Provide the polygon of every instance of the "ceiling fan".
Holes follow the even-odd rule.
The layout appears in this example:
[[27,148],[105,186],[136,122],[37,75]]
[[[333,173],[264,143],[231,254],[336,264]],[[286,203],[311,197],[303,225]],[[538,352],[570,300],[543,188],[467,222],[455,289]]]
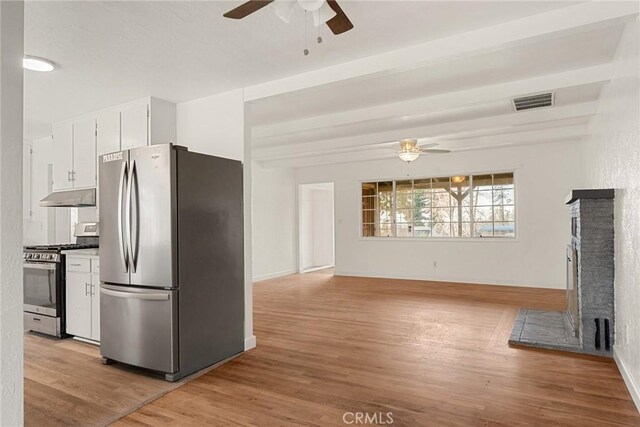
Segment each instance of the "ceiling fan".
[[353,28],[353,25],[342,9],[338,4],[336,0],[250,0],[231,10],[222,16],[233,19],[241,19],[271,4],[274,8],[278,17],[289,24],[292,17],[296,4],[303,8],[304,10],[312,13],[314,24],[317,27],[325,23],[335,35],[341,34]]
[[442,149],[437,149],[431,148],[439,145],[436,143],[432,143],[419,146],[417,139],[404,139],[399,141],[400,149],[397,153],[400,159],[407,162],[411,162],[417,159],[421,154],[436,153],[450,153],[450,150]]

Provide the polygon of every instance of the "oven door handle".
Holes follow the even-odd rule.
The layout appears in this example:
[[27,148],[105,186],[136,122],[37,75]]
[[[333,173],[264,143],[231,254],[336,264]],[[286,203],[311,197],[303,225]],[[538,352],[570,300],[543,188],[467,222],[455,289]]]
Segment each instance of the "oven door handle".
[[23,267],[26,268],[40,269],[47,270],[55,270],[56,268],[56,264],[48,263],[35,263],[23,262]]

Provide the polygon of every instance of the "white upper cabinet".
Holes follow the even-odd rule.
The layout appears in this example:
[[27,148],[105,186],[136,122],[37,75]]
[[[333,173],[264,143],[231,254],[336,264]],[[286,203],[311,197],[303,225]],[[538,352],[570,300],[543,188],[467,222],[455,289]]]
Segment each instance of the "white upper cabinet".
[[73,162],[72,179],[74,188],[96,187],[96,119],[92,117],[79,120],[73,123]]
[[176,109],[175,104],[154,97],[148,97],[53,125],[53,191],[77,188],[97,187],[97,156],[104,154],[153,144],[176,143]]
[[53,125],[53,191],[64,190],[73,188],[73,183],[71,179],[71,173],[73,169],[73,126],[71,122],[61,122]]
[[121,149],[124,150],[144,146],[149,144],[149,103],[144,101],[132,103],[122,108],[120,112],[121,122]]
[[176,123],[176,107],[174,103],[151,97],[149,100],[149,145],[169,143],[176,143],[177,128]]
[[97,155],[100,155],[115,152],[120,150],[120,110],[108,110],[97,114],[96,118],[97,122]]

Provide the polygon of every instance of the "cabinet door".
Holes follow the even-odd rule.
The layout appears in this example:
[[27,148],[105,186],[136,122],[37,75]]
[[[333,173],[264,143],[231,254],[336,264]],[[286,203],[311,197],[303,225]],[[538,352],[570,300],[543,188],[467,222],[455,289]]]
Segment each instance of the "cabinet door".
[[95,117],[74,122],[73,127],[73,147],[74,155],[72,179],[74,188],[96,187],[96,140]]
[[100,283],[99,274],[93,273],[91,276],[91,292],[92,296],[91,301],[91,339],[96,341],[100,341]]
[[53,125],[53,189],[55,191],[59,190],[72,189],[71,175],[73,156],[73,128],[71,123],[62,123]]
[[68,334],[86,338],[91,338],[91,311],[92,307],[91,300],[91,273],[68,272],[66,280],[66,330]]
[[148,103],[142,102],[124,107],[121,111],[121,150],[140,147],[148,145]]
[[99,155],[120,151],[120,112],[116,110],[99,113],[97,117],[97,155]]

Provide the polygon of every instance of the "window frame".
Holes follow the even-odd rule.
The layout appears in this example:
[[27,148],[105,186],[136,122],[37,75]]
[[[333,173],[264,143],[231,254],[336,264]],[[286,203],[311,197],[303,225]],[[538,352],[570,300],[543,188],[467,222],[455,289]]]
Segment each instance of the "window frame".
[[[357,182],[359,194],[358,205],[359,240],[368,241],[374,240],[379,241],[427,241],[450,242],[478,242],[485,241],[509,243],[520,243],[519,207],[519,191],[517,190],[518,168],[514,168],[485,171],[478,171],[463,173],[444,173],[436,175],[411,177],[407,176],[399,178],[380,178],[362,179]],[[512,237],[500,236],[477,237],[473,236],[465,237],[443,236],[444,237],[436,236],[420,237],[412,236],[397,236],[396,219],[396,182],[400,181],[428,179],[447,177],[461,176],[488,175],[504,174],[509,173],[513,174],[513,183],[514,199],[513,203],[514,213],[514,234]],[[392,217],[393,221],[392,236],[388,237],[380,236],[364,236],[364,224],[370,224],[363,222],[363,200],[362,183],[371,183],[388,182],[389,180],[393,183]],[[473,210],[470,213],[470,223],[472,227],[475,223]],[[379,227],[379,217],[374,222],[375,226]],[[493,223],[500,222],[493,219]],[[495,205],[492,202],[492,209]]]

